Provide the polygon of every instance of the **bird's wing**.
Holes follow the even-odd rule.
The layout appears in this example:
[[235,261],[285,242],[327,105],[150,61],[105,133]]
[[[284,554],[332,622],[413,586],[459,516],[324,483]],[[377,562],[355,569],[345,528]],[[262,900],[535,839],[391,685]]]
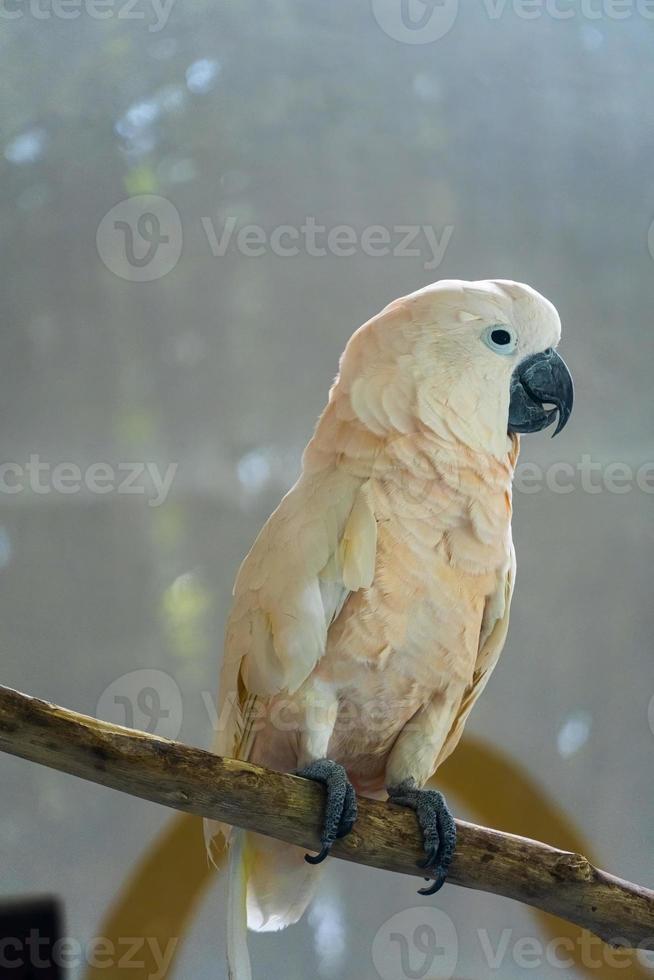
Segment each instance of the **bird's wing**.
[[370,585],[374,575],[377,529],[367,483],[336,471],[302,476],[267,522],[239,570],[234,589],[234,603],[227,627],[219,703],[217,752],[233,757],[247,758],[250,747],[253,720],[257,717],[258,701],[282,691],[295,692],[307,678],[325,651],[328,629],[341,610],[350,593]]
[[510,561],[493,594],[487,599],[482,620],[478,655],[471,683],[465,691],[457,715],[439,756],[435,767],[440,766],[456,747],[461,737],[468,717],[473,707],[486,685],[503,649],[507,635],[515,576],[515,552],[511,544]]

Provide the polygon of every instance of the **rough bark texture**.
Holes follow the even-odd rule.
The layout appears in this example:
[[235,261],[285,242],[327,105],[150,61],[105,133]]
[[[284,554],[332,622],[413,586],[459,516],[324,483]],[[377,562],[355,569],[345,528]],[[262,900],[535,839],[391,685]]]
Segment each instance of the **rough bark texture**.
[[[318,851],[323,792],[316,783],[214,755],[199,749],[106,723],[0,686],[0,750],[78,777],[170,807],[219,820]],[[560,851],[542,843],[458,821],[459,842],[449,878],[450,883],[505,896],[554,914],[587,929],[613,945],[654,950],[654,892],[596,869],[582,855]],[[373,800],[359,799],[359,818],[351,835],[334,845],[333,856],[386,870],[421,876],[416,863],[422,856],[420,834],[412,812]]]

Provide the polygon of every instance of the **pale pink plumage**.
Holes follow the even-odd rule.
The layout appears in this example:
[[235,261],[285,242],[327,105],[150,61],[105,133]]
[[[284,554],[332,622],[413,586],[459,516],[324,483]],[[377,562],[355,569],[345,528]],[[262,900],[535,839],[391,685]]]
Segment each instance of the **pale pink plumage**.
[[[518,329],[523,354],[558,343],[560,328],[555,308],[528,286],[504,281],[473,283],[446,280],[394,302],[355,333],[346,347],[328,403],[304,455],[302,475],[267,522],[239,571],[227,633],[221,684],[221,724],[216,751],[288,771],[325,756],[343,764],[358,790],[367,795],[384,793],[384,787],[412,776],[421,786],[457,745],[467,716],[494,667],[505,640],[515,567],[511,533],[511,486],[519,439],[506,435],[511,364],[482,347],[478,340],[483,324],[511,320]],[[248,863],[247,882],[249,926],[259,929],[279,928],[300,918],[318,877],[299,849],[247,834]]]

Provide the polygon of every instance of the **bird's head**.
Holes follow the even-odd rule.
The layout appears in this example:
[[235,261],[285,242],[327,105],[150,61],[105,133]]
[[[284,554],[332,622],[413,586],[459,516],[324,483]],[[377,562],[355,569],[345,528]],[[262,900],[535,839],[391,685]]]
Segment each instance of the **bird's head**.
[[[352,377],[355,399],[365,408],[365,393],[370,396],[372,375],[386,378],[387,388],[380,402],[390,406],[403,404],[426,425],[478,449],[503,455],[511,434],[535,432],[556,422],[555,435],[566,425],[573,405],[573,383],[566,365],[556,351],[562,330],[556,308],[531,286],[507,280],[466,281],[442,280],[395,301],[361,329],[360,340],[353,345],[353,355],[361,347],[360,356],[351,359],[359,378]],[[346,354],[341,370],[350,368]]]

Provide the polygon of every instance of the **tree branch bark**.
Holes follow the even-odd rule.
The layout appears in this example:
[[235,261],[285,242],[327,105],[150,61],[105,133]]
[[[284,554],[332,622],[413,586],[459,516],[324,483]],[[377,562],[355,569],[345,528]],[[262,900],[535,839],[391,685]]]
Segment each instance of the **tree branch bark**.
[[[323,791],[317,784],[291,775],[274,772],[244,762],[223,758],[202,750],[98,720],[25,695],[0,686],[0,751],[163,805],[238,826],[313,850],[318,850]],[[582,855],[560,851],[542,843],[457,821],[459,840],[449,879],[450,883],[501,895],[556,915],[589,930],[612,945],[654,950],[654,891],[620,879],[592,866]],[[358,819],[353,833],[333,846],[334,857],[386,870],[421,876],[416,864],[422,855],[420,834],[413,812],[385,803],[360,798]]]

